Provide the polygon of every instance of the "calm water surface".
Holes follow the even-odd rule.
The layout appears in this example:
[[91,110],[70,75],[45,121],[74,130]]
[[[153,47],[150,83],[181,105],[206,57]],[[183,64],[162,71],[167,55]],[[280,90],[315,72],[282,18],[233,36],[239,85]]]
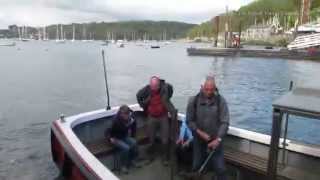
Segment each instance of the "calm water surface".
[[[291,79],[298,84],[310,81],[317,81],[319,76],[320,63],[305,61],[293,61],[277,59],[251,58],[193,57],[186,56],[186,48],[191,44],[174,43],[158,49],[152,49],[129,44],[124,48],[117,48],[116,46],[102,47],[99,42],[85,43],[78,42],[74,43],[58,44],[51,42],[18,42],[16,47],[0,47],[0,165],[0,180],[9,179],[55,179],[59,172],[51,160],[49,131],[51,122],[58,118],[59,114],[71,115],[105,107],[105,93],[101,53],[102,48],[106,49],[108,74],[109,78],[112,105],[129,104],[136,103],[135,96],[136,91],[147,82],[151,75],[159,75],[174,85],[175,90],[173,101],[180,112],[184,112],[188,98],[199,90],[201,81],[206,74],[213,73],[217,76],[217,81],[221,92],[228,101],[231,114],[231,125],[264,133],[270,134],[272,110],[271,105],[273,100],[286,92]],[[289,125],[289,138],[311,143],[320,143],[319,123],[314,120],[292,120]]]

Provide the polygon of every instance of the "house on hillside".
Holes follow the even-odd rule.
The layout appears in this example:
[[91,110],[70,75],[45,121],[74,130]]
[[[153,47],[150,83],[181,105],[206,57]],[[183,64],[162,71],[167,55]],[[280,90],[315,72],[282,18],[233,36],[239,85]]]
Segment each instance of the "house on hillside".
[[284,32],[284,28],[280,25],[279,15],[275,15],[266,22],[266,24],[265,24],[264,20],[262,24],[256,24],[251,26],[245,31],[241,34],[241,37],[246,40],[265,40],[269,38],[274,35],[279,35],[283,33]]
[[242,32],[241,37],[242,38],[246,40],[250,40],[254,39],[257,40],[266,39],[273,35],[275,35],[281,33],[282,29],[273,25],[267,25],[257,24],[259,25],[254,25],[249,27],[246,31]]

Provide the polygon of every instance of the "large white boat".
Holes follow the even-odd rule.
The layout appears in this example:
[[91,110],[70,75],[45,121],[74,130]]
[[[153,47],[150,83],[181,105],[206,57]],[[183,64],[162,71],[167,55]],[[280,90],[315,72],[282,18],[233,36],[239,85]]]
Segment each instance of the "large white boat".
[[[272,132],[271,136],[231,126],[223,143],[224,145],[225,159],[228,165],[228,170],[231,174],[230,179],[257,179],[274,180],[278,179],[295,180],[320,180],[320,146],[307,144],[287,139],[288,125],[288,117],[292,115],[320,119],[320,88],[308,87],[297,87],[292,91],[275,101],[273,105],[273,115]],[[128,175],[119,175],[111,170],[116,164],[116,150],[112,145],[107,142],[104,132],[111,125],[111,121],[119,108],[115,107],[108,110],[104,109],[83,113],[68,117],[61,117],[53,122],[51,128],[51,147],[53,160],[67,179],[102,179],[109,180],[128,179],[133,180],[137,179],[141,180],[184,179],[175,174],[172,168],[164,167],[157,161],[136,170]],[[136,137],[142,148],[148,142],[145,133],[146,123],[146,119],[140,114],[141,108],[137,105],[131,105],[130,107],[134,112],[133,118],[136,119],[138,132]],[[185,114],[178,114],[178,121],[183,118]],[[175,167],[172,160],[169,167]],[[284,136],[279,138],[282,131]],[[283,118],[286,114],[287,119]],[[284,126],[282,126],[284,120]]]

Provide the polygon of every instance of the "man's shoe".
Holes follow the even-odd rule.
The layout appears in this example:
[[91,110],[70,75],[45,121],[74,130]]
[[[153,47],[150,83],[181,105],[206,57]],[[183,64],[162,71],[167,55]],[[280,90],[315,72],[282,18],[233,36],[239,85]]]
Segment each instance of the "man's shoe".
[[141,164],[134,161],[131,162],[131,167],[136,168],[141,168],[143,166]]
[[146,160],[144,164],[144,165],[148,165],[151,164],[154,160],[154,158],[150,158],[146,159]]
[[162,161],[162,165],[166,167],[169,165],[169,161],[165,159],[163,160]]
[[129,172],[128,168],[126,167],[121,167],[120,171],[121,169],[121,173],[126,174],[130,173]]

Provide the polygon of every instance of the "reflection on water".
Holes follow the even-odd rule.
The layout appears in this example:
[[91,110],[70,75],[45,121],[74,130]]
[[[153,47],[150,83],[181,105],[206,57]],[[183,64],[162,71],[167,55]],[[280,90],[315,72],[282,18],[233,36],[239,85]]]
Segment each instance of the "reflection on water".
[[[51,161],[49,138],[50,123],[61,113],[70,115],[105,107],[105,94],[100,43],[96,42],[90,43],[76,43],[57,44],[53,42],[29,42],[27,43],[17,43],[17,47],[7,48],[0,48],[1,59],[0,64],[1,99],[0,108],[0,179],[54,179],[59,173]],[[201,82],[206,74],[212,73],[217,77],[217,81],[220,91],[228,101],[231,114],[231,125],[264,133],[270,133],[272,112],[272,101],[287,91],[291,80],[299,84],[316,79],[320,67],[320,63],[310,62],[290,61],[277,59],[249,58],[203,57],[187,56],[185,48],[191,46],[186,44],[174,43],[157,49],[152,49],[129,44],[122,48],[111,46],[105,47],[107,58],[107,65],[111,96],[111,104],[115,105],[136,103],[135,94],[137,90],[148,82],[148,78],[153,75],[158,75],[164,78],[173,85],[175,91],[173,101],[181,113],[185,112],[186,104],[189,97],[199,91]],[[311,143],[320,143],[319,123],[313,120],[307,121],[295,118],[289,123],[289,137]]]

